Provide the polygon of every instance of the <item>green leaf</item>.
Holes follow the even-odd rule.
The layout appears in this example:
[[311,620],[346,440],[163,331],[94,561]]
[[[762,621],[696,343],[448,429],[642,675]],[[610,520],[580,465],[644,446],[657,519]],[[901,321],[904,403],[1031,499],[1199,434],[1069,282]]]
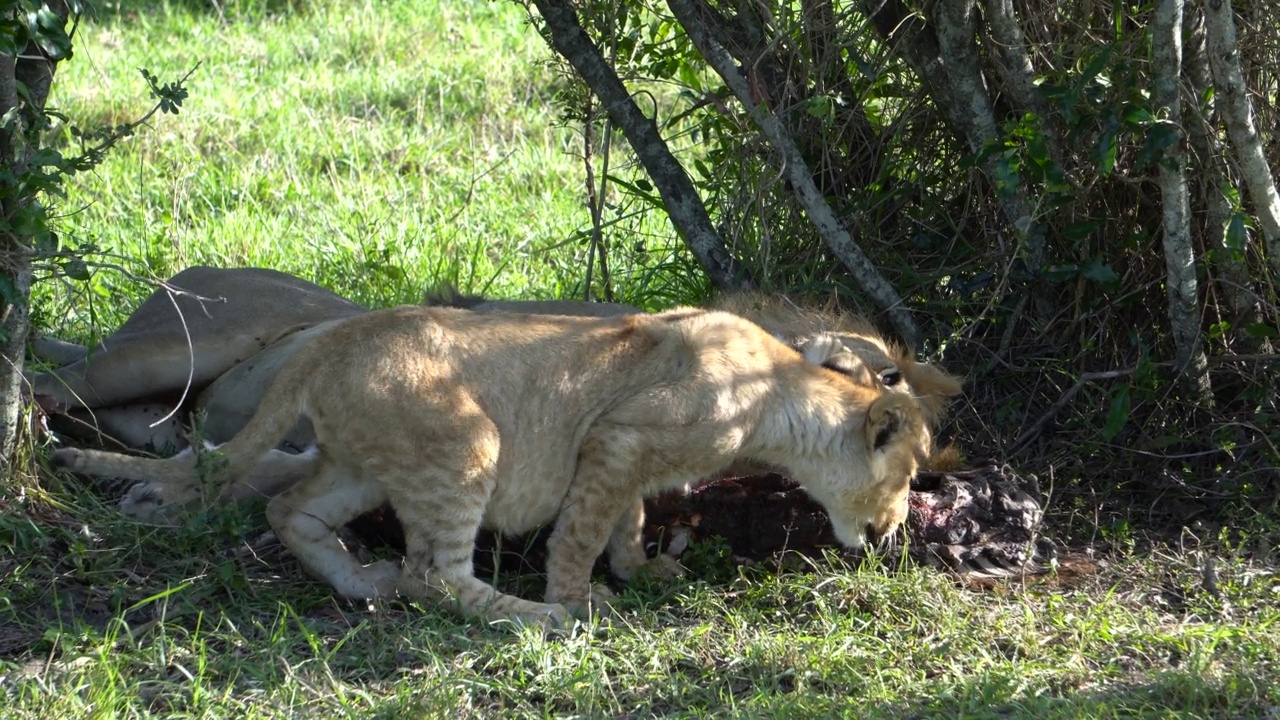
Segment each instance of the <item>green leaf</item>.
[[1104,47],[1101,52],[1094,56],[1082,70],[1080,74],[1078,82],[1080,86],[1090,83],[1094,78],[1100,74],[1110,61],[1112,53],[1112,48],[1108,47]]
[[1155,121],[1155,117],[1146,106],[1127,104],[1123,112],[1122,117],[1125,123],[1132,126],[1138,126],[1143,127]]
[[832,121],[834,114],[835,104],[831,97],[824,95],[809,98],[805,103],[805,109],[808,114],[816,118],[821,119],[824,123]]
[[681,82],[697,91],[702,91],[702,83],[697,71],[691,63],[680,63],[679,71],[679,75]]
[[1241,211],[1234,211],[1226,224],[1224,231],[1224,243],[1232,258],[1238,260],[1243,259],[1247,238],[1245,216]]
[[61,18],[46,6],[42,6],[39,10],[28,14],[27,19],[28,29],[32,37],[42,50],[51,60],[58,61],[72,58],[72,41],[65,31],[65,27]]
[[36,203],[28,203],[17,208],[12,215],[10,220],[15,234],[25,238],[33,238],[45,232],[47,227],[47,218],[42,206]]
[[1087,279],[1100,284],[1112,284],[1118,281],[1119,277],[1112,267],[1098,258],[1094,258],[1085,262],[1081,267],[1081,275]]
[[0,23],[0,54],[12,57],[17,55],[22,47],[25,46],[25,41],[26,35],[25,28],[23,28],[20,35],[17,29],[11,23]]
[[52,166],[62,168],[64,163],[64,157],[57,149],[47,148],[42,148],[31,156],[30,164],[36,166]]
[[1109,129],[1100,135],[1095,151],[1100,174],[1106,176],[1110,174],[1114,168],[1117,154],[1117,130]]
[[1139,154],[1138,167],[1146,167],[1162,160],[1165,156],[1166,150],[1177,145],[1182,137],[1178,127],[1174,123],[1166,121],[1160,121],[1150,125],[1145,133],[1143,148]]
[[1275,338],[1280,336],[1280,332],[1275,328],[1263,323],[1252,323],[1244,326],[1243,331],[1249,336],[1253,338]]
[[85,281],[89,280],[91,276],[87,265],[83,259],[76,257],[69,260],[61,265],[62,270],[67,277],[76,280]]
[[1099,221],[1079,221],[1067,224],[1061,231],[1064,237],[1072,242],[1073,246],[1077,247],[1095,233],[1100,225]]
[[1108,441],[1112,440],[1120,431],[1127,422],[1130,414],[1131,404],[1129,390],[1129,386],[1125,384],[1118,387],[1113,393],[1105,424],[1101,431],[1102,437]]

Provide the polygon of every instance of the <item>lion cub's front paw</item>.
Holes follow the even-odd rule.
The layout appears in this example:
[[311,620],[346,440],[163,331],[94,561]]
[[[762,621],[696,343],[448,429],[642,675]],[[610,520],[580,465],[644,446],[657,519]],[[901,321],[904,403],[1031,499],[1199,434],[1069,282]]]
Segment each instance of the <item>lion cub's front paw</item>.
[[540,627],[544,633],[557,634],[571,631],[577,623],[574,616],[565,605],[553,603],[530,603],[527,608],[512,613],[505,619],[518,627],[532,626]]
[[134,484],[120,500],[119,509],[125,515],[142,522],[155,522],[172,521],[181,510],[200,500],[199,488],[190,484],[178,483],[166,483],[145,481]]
[[582,619],[588,619],[594,616],[604,618],[612,614],[611,604],[615,599],[614,593],[603,585],[591,584],[588,593],[580,595],[553,597],[549,594],[547,598],[548,603],[563,605],[571,616]]
[[646,576],[661,581],[670,581],[678,579],[685,575],[686,569],[672,556],[661,553],[649,560],[639,568],[633,578],[642,578]]

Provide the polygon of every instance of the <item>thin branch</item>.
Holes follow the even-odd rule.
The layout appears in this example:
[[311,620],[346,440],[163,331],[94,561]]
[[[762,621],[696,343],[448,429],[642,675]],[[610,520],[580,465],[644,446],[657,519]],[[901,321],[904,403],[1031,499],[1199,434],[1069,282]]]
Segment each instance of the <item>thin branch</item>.
[[182,325],[185,340],[188,348],[189,362],[188,376],[183,388],[182,394],[169,413],[149,425],[152,429],[167,421],[179,412],[185,402],[192,385],[194,377],[195,363],[194,349],[189,328],[182,310],[178,304],[174,293],[170,292],[166,294],[177,314]]
[[1126,368],[1128,369],[1082,373],[1075,384],[1067,391],[1034,423],[1015,441],[1008,451],[1008,455],[1015,455],[1042,433],[1044,429],[1057,414],[1068,405],[1071,401],[1088,383],[1103,380],[1115,379],[1132,375],[1138,368]]
[[713,226],[700,197],[684,169],[670,152],[653,119],[646,117],[580,24],[577,14],[569,0],[533,0],[550,34],[548,42],[561,55],[566,58],[600,100],[614,122],[623,132],[658,190],[670,219],[707,273],[712,283],[721,290],[746,289],[754,285],[746,268],[731,255]]
[[694,5],[688,0],[668,0],[668,5],[685,29],[694,45],[735,95],[768,140],[783,158],[784,170],[809,218],[831,250],[850,271],[863,290],[889,317],[898,333],[910,344],[919,344],[920,333],[909,311],[896,291],[865,254],[846,228],[840,223],[832,209],[816,186],[802,154],[780,119],[753,102],[750,85],[731,55],[711,34]]

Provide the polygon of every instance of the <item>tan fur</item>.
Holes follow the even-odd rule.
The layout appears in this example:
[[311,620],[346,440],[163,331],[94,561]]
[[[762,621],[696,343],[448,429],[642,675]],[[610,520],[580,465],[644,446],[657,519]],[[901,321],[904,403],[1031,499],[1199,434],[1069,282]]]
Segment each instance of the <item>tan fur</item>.
[[[888,340],[863,317],[841,311],[833,306],[822,309],[799,306],[783,296],[757,293],[730,293],[718,297],[709,304],[708,308],[730,312],[748,318],[784,341],[793,342],[812,335],[823,334],[835,336],[893,391],[911,395],[919,402],[928,422],[936,426],[945,415],[952,399],[962,392],[963,380],[931,364],[918,362],[908,348]],[[900,373],[900,379],[891,379],[894,372]]]
[[[53,406],[102,397],[114,403],[67,410],[76,422],[63,430],[93,430],[125,447],[144,449],[182,448],[187,444],[182,425],[192,417],[201,417],[200,437],[217,444],[234,436],[255,412],[267,386],[300,346],[323,333],[339,319],[368,312],[325,289],[291,275],[255,268],[213,268],[196,266],[177,274],[167,283],[192,295],[175,298],[184,312],[179,315],[165,290],[158,290],[88,358],[56,371],[35,375],[35,391]],[[931,365],[919,363],[903,349],[885,341],[864,319],[833,310],[798,307],[782,297],[750,293],[726,295],[712,304],[750,318],[789,343],[812,362],[838,370],[865,384],[886,386],[918,399],[931,427],[938,423],[951,397],[960,391],[960,380]],[[638,310],[623,304],[574,301],[492,301],[446,289],[427,295],[426,303],[465,307],[480,312],[507,312],[600,316],[634,313]],[[128,513],[149,522],[173,517],[174,510],[197,498],[187,489],[170,498],[171,486],[143,484],[132,486],[121,507]],[[245,476],[238,485],[244,494],[273,494],[306,466],[305,459],[289,464],[283,454]],[[281,444],[289,451],[304,450],[313,439],[309,422],[303,417]],[[920,437],[920,456],[928,468],[944,469],[955,463],[932,449],[931,431]],[[51,359],[75,358],[75,346],[44,340],[32,348]],[[184,317],[197,361],[194,366],[182,324]],[[185,389],[189,400],[175,414],[174,405]],[[197,302],[194,296],[225,298],[225,302]],[[269,338],[278,338],[258,353],[251,353]],[[81,431],[74,434],[91,440],[96,433]]]
[[[548,318],[409,306],[347,319],[303,347],[284,365],[249,424],[223,448],[228,466],[219,477],[234,478],[248,470],[305,415],[313,422],[318,448],[318,471],[270,501],[267,517],[279,536],[305,566],[347,596],[406,595],[448,599],[465,613],[559,625],[603,598],[589,583],[590,565],[608,546],[625,576],[639,567],[637,507],[644,497],[696,480],[742,457],[787,469],[828,510],[841,543],[860,547],[865,529],[888,535],[905,519],[908,481],[916,469],[915,448],[925,425],[917,402],[812,364],[756,326],[733,315],[689,309],[612,319]],[[505,595],[473,576],[471,558],[478,527],[516,534],[553,521],[545,604]],[[333,529],[389,499],[406,530],[407,552],[403,571],[388,562],[362,568],[342,547]],[[199,481],[191,459],[154,460],[69,448],[55,452],[54,463],[96,474],[149,475],[168,483],[191,486]]]
[[[887,340],[865,318],[841,311],[833,305],[822,309],[798,305],[784,296],[759,293],[728,293],[710,302],[710,308],[731,312],[748,318],[784,341],[801,348],[814,338],[835,337],[858,361],[864,375],[858,379],[872,383],[869,374],[892,391],[910,396],[919,404],[929,430],[920,440],[920,460],[924,469],[943,471],[954,468],[958,451],[950,447],[939,450],[934,447],[932,432],[940,425],[953,398],[962,392],[963,380],[931,364],[918,362],[911,351],[902,345]],[[848,373],[840,364],[849,362],[841,354],[832,352],[826,365]]]

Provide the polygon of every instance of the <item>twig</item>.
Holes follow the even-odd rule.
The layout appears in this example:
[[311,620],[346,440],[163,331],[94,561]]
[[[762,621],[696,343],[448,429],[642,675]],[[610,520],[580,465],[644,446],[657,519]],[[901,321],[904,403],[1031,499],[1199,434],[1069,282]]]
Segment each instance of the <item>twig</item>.
[[462,203],[448,219],[444,223],[445,226],[451,226],[464,211],[469,207],[474,196],[474,192],[477,182],[493,172],[507,161],[514,154],[515,150],[514,148],[499,158],[478,174],[473,174],[470,178],[467,193]]
[[[184,290],[165,281],[135,274],[119,264],[86,260],[85,265],[100,269],[112,270],[132,281],[162,289],[176,297],[187,297],[199,303],[207,316],[208,312],[204,308],[204,303],[226,303],[227,299],[224,295],[213,298],[203,296]],[[67,252],[45,257],[51,258],[62,257],[74,257]]]
[[1082,373],[1075,384],[1068,390],[1047,410],[1045,414],[1018,438],[1009,451],[1010,455],[1016,454],[1039,435],[1047,425],[1075,396],[1088,383],[1093,381],[1115,379],[1132,375],[1138,368],[1126,368],[1128,369]]
[[188,326],[183,313],[177,302],[175,295],[171,292],[166,295],[177,313],[183,328],[184,336],[188,346],[189,356],[189,362],[188,377],[183,389],[182,394],[169,413],[148,426],[153,428],[167,421],[175,415],[181,408],[186,399],[193,382],[194,372],[194,350]]

